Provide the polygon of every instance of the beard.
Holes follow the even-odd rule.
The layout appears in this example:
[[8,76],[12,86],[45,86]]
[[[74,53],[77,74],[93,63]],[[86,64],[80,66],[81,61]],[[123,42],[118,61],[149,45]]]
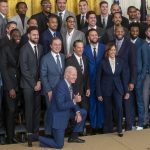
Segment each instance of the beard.
[[30,39],[31,42],[35,44],[38,44],[39,40],[38,38],[38,40],[34,40]]
[[98,42],[98,40],[95,41],[91,40],[90,39],[90,43],[93,44],[97,44]]

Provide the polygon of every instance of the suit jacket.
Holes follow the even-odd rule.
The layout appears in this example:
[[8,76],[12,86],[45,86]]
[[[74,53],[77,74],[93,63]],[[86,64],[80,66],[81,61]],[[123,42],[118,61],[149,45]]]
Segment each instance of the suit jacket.
[[25,34],[21,36],[20,47],[21,47],[27,43],[29,39],[28,38],[27,33],[25,33]]
[[17,15],[15,16],[11,18],[10,17],[10,21],[15,21],[17,24],[17,28],[20,30],[21,34],[22,35],[26,33],[27,29],[27,22],[29,18],[26,16],[25,15],[24,24],[23,26],[22,21],[19,15]]
[[[73,16],[75,19],[76,24],[75,27],[77,30],[77,23],[75,14],[67,10],[65,10],[64,18],[63,19],[61,24],[60,20],[59,18],[59,23],[58,28],[62,35],[63,35],[63,33],[67,31],[66,22],[66,18],[69,16]],[[58,15],[57,12],[56,15]]]
[[148,47],[146,42],[140,38],[137,38],[136,43],[135,41],[136,51],[136,57],[137,55],[136,59],[137,73],[137,81],[141,80],[143,81],[146,75],[147,70],[148,66],[148,58],[147,60],[148,54]]
[[[73,33],[70,45],[69,53],[72,54],[73,52],[73,45],[74,41],[78,40],[82,40],[85,46],[86,42],[84,33],[80,31],[75,29]],[[67,51],[67,43],[66,39],[67,35],[67,31],[62,34],[63,36],[63,42],[64,50],[64,54],[67,55],[68,51],[67,53],[68,49]]]
[[134,44],[128,39],[126,38],[124,38],[123,42],[120,49],[118,53],[118,57],[122,58],[123,59],[125,63],[126,73],[129,74],[129,83],[131,83],[135,84],[136,82],[136,52]]
[[79,107],[73,103],[73,100],[71,98],[68,86],[65,80],[61,80],[57,86],[53,91],[53,95],[51,100],[51,104],[49,105],[47,118],[46,119],[48,122],[51,129],[63,129],[67,128],[68,122],[72,111],[76,112],[79,111]]
[[77,70],[77,78],[75,84],[73,84],[73,89],[75,94],[85,95],[87,89],[89,89],[89,82],[88,67],[88,61],[86,57],[84,56],[82,56],[83,63],[84,67],[84,72],[82,75],[82,71],[79,63],[74,54],[66,60],[66,67],[69,66],[74,66]]
[[11,91],[9,90],[13,89],[17,91],[18,89],[20,76],[19,75],[19,68],[18,64],[19,54],[19,47],[18,49],[17,44],[12,41],[11,42],[10,40],[9,45],[5,45],[2,50],[1,53],[0,58],[1,66],[1,70],[4,83],[4,89],[8,91]]
[[[53,36],[50,31],[49,29],[48,29],[44,31],[41,36],[41,42],[40,42],[43,47],[44,52],[42,53],[47,54],[50,50],[50,42],[53,37]],[[60,33],[60,32],[56,31],[56,37],[59,37],[62,41],[62,37]]]
[[29,88],[33,89],[39,79],[39,66],[41,57],[43,53],[43,49],[41,45],[38,44],[37,48],[38,52],[38,61],[37,63],[36,58],[33,50],[29,42],[27,43],[21,48],[20,53],[19,60],[21,72],[21,88]]
[[[104,32],[103,28],[97,26],[96,30],[97,30],[99,38],[99,40],[100,42],[103,38],[105,30]],[[88,27],[86,27],[81,30],[81,31],[85,33],[86,39],[86,43],[89,43],[87,36]]]
[[4,19],[0,13],[0,39],[2,39],[6,34],[6,30],[5,30],[7,22],[7,20],[5,18]]
[[[107,29],[113,26],[112,17],[111,15],[108,15],[108,18],[105,29]],[[103,25],[101,21],[101,15],[97,15],[97,26],[103,28]]]
[[64,55],[60,53],[62,66],[62,72],[59,72],[58,66],[57,65],[51,53],[52,52],[50,52],[43,56],[43,58],[41,60],[40,73],[40,77],[42,82],[44,93],[48,93],[48,92],[53,90],[61,79],[63,78],[64,66],[65,61],[65,57]]
[[77,15],[76,17],[78,30],[82,30],[84,28],[88,26],[88,23],[85,21],[84,25],[82,25],[80,24],[81,20],[81,14]]
[[0,38],[0,49],[2,50],[3,47],[9,44],[10,40],[6,34],[1,40]]
[[122,59],[116,57],[115,64],[115,70],[114,74],[113,74],[109,60],[110,59],[106,59],[108,58],[103,59],[98,67],[98,71],[96,81],[96,86],[97,96],[111,96],[113,92],[114,88],[122,95],[128,91],[128,76],[127,76],[123,61]]
[[[113,26],[109,28],[108,28],[105,33],[102,40],[104,42],[102,43],[107,43],[111,41],[115,40],[115,36],[114,31],[115,33],[114,28],[114,26]],[[127,28],[124,28],[125,32],[125,37],[129,38],[129,36],[130,36]]]

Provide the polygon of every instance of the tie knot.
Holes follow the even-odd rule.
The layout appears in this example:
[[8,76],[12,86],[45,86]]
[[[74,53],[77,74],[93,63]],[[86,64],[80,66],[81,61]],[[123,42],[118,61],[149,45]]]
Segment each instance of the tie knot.
[[57,53],[56,57],[59,58],[59,55]]
[[62,16],[62,12],[60,12],[59,14],[60,18]]

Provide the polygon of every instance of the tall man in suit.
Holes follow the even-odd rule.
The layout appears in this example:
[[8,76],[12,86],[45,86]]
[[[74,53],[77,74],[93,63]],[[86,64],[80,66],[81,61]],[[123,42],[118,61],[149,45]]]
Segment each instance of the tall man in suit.
[[7,143],[9,144],[16,143],[16,140],[14,139],[15,129],[15,113],[17,108],[17,104],[19,89],[19,79],[20,81],[18,65],[19,55],[19,43],[21,38],[21,34],[19,30],[17,29],[13,29],[10,34],[11,38],[11,39],[8,44],[3,47],[1,53],[1,57],[0,57],[2,76],[4,83],[4,91],[5,105],[6,125]]
[[59,27],[58,28],[62,34],[67,30],[66,22],[66,18],[69,16],[73,16],[75,19],[75,28],[77,28],[77,23],[76,19],[75,14],[67,10],[66,9],[67,0],[56,0],[57,13],[56,11],[56,13],[59,18]]
[[81,107],[82,108],[86,109],[87,111],[88,109],[88,101],[87,97],[91,96],[90,95],[89,83],[88,62],[87,58],[83,55],[84,45],[83,41],[79,40],[76,40],[73,44],[73,51],[74,51],[73,55],[66,60],[66,66],[74,66],[77,70],[77,77],[76,81],[73,85],[73,89],[75,94],[77,94],[81,95],[82,100],[81,101],[79,104]]
[[6,28],[7,21],[6,17],[8,10],[8,4],[6,0],[0,0],[0,39],[2,39],[6,34],[5,28]]
[[100,11],[100,15],[97,16],[97,26],[98,26],[104,29],[104,30],[112,26],[113,24],[112,20],[111,15],[108,14],[108,2],[106,1],[101,1],[99,4]]
[[32,147],[31,139],[30,139],[32,134],[34,133],[38,134],[39,130],[40,109],[40,96],[41,86],[41,82],[39,78],[39,69],[40,59],[42,55],[43,50],[41,45],[38,44],[39,39],[39,35],[38,28],[36,27],[31,27],[27,30],[29,41],[21,48],[20,52],[20,56],[19,58],[21,73],[21,88],[23,89],[23,93],[25,102],[25,111],[26,125],[28,137],[28,146]]
[[77,21],[78,30],[80,30],[85,27],[87,26],[86,18],[86,14],[88,11],[88,4],[87,0],[80,0],[79,3],[79,7],[80,15],[79,13],[76,17]]
[[10,20],[11,21],[15,21],[17,24],[17,28],[20,30],[21,34],[22,35],[26,33],[27,27],[27,22],[29,18],[26,16],[26,14],[28,7],[27,9],[27,4],[24,2],[18,2],[16,5],[16,9],[17,15],[12,17]]
[[62,41],[62,38],[61,33],[57,31],[58,25],[58,17],[55,15],[53,14],[49,16],[47,26],[48,24],[48,29],[43,32],[41,38],[41,43],[43,47],[44,53],[45,54],[47,54],[51,48],[50,45],[50,43],[53,37],[59,37]]
[[[41,61],[40,76],[42,82],[44,94],[46,98],[46,104],[47,110],[51,102],[51,97],[52,99],[53,92],[52,92],[61,79],[63,79],[64,67],[65,60],[65,56],[64,55],[60,53],[62,46],[62,40],[57,37],[54,38],[53,37],[50,43],[51,51],[50,51],[43,57]],[[49,120],[45,120],[45,132],[46,134],[50,134],[49,129],[50,128],[49,124]],[[47,112],[46,110],[46,114],[45,117],[46,119]]]
[[[117,49],[117,53],[118,57],[122,58],[123,59],[125,63],[125,67],[127,72],[128,75],[129,73],[128,85],[128,89],[129,87],[130,94],[132,94],[132,92],[135,86],[136,80],[136,53],[134,45],[129,39],[125,38],[125,31],[123,27],[121,26],[115,28],[115,41]],[[126,125],[126,130],[130,130],[132,129],[131,116],[130,103],[130,99],[123,101],[125,111]],[[131,96],[130,97],[131,99]]]
[[76,29],[75,28],[75,18],[72,16],[68,16],[66,19],[67,30],[63,33],[63,38],[64,52],[66,56],[66,57],[70,57],[73,53],[73,45],[74,41],[78,40],[82,40],[84,44],[84,46],[86,42],[84,33]]
[[64,78],[65,79],[61,80],[53,92],[53,95],[51,100],[51,104],[49,108],[48,107],[49,114],[47,119],[48,119],[50,123],[49,126],[50,126],[53,137],[54,138],[50,138],[40,137],[39,136],[40,146],[45,147],[56,148],[61,149],[64,145],[64,139],[65,129],[67,128],[68,122],[70,118],[72,119],[74,118],[76,122],[71,135],[68,140],[69,143],[83,143],[86,141],[85,140],[78,138],[78,133],[83,131],[86,115],[86,111],[85,110],[80,108],[76,103],[81,101],[81,96],[79,95],[75,95],[73,94],[72,85],[76,81],[77,77],[77,72],[76,68],[70,66],[65,69]]
[[103,104],[99,101],[98,100],[96,94],[96,77],[97,67],[101,60],[102,60],[104,53],[105,46],[102,44],[98,42],[98,35],[97,30],[93,29],[90,29],[87,34],[88,38],[90,44],[85,45],[84,54],[88,59],[89,69],[89,75],[90,91],[89,106],[89,110],[90,124],[92,129],[92,133],[95,134],[96,130],[102,128],[103,126]]
[[31,18],[33,18],[37,20],[39,30],[40,36],[41,34],[42,33],[47,29],[47,27],[48,18],[51,14],[51,4],[50,0],[41,0],[41,7],[42,11],[39,13],[32,15]]
[[94,11],[88,11],[86,15],[86,19],[88,24],[89,25],[81,30],[81,31],[85,33],[86,38],[86,42],[89,43],[88,39],[88,35],[87,34],[89,29],[96,29],[99,37],[99,40],[101,40],[104,34],[104,32],[103,28],[99,27],[96,25],[97,21],[96,14]]

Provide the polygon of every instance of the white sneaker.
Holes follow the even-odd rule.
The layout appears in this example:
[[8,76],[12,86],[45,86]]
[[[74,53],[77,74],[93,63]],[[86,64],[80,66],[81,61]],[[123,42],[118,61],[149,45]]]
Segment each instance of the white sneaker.
[[132,129],[133,131],[137,129],[136,128],[135,126],[132,126]]
[[143,130],[143,127],[137,126],[136,129],[138,131]]

